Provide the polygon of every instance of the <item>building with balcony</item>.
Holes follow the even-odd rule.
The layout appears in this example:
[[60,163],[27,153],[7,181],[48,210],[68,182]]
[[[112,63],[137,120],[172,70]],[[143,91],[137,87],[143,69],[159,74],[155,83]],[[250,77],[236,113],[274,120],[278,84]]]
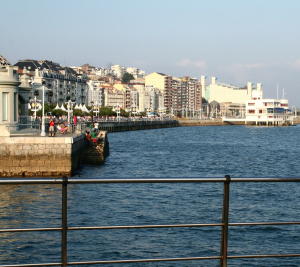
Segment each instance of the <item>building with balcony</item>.
[[38,98],[42,99],[42,84],[45,84],[45,101],[49,103],[55,103],[62,104],[70,99],[78,104],[87,104],[87,76],[83,74],[79,75],[74,69],[67,67],[63,67],[56,63],[46,60],[34,60],[30,59],[28,60],[20,60],[15,65],[18,69],[18,73],[20,77],[21,84],[20,86],[23,90],[27,90],[29,95],[28,98],[33,98],[34,92],[38,92]]
[[106,87],[104,90],[104,106],[114,108],[114,109],[118,107],[124,109],[126,108],[126,97],[125,92],[114,88],[112,86],[110,87]]
[[88,87],[87,98],[87,104],[88,106],[92,106],[92,102],[95,106],[99,107],[103,107],[104,105],[104,90],[103,83],[104,82],[100,81],[89,80],[87,83]]

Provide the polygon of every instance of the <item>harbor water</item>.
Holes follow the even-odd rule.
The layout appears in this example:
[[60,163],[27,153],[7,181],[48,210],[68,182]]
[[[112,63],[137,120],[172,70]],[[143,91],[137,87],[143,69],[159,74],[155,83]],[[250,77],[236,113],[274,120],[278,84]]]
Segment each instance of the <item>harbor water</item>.
[[[109,134],[110,154],[103,166],[83,166],[74,178],[160,178],[223,177],[227,175],[234,177],[300,177],[300,126],[285,127],[206,126],[208,127],[184,127],[113,133]],[[87,226],[167,224],[219,223],[221,219],[223,189],[222,184],[99,184],[69,185],[68,222],[70,226]],[[203,228],[181,228],[75,231],[69,231],[68,257],[70,261],[133,259],[146,258],[219,256],[220,252],[220,227],[205,227]],[[300,221],[299,205],[300,191],[300,183],[236,183],[231,185],[229,222]],[[0,228],[60,227],[61,190],[60,186],[38,185],[2,186],[0,192]],[[263,226],[231,227],[229,237],[229,255],[274,254],[287,254],[300,253],[300,225],[288,226]],[[56,262],[60,261],[60,232],[30,232],[28,233],[0,233],[0,265],[6,264]],[[228,260],[229,266],[300,266],[300,258],[239,259]],[[219,266],[218,260],[199,261],[123,264],[127,266]],[[108,264],[104,266],[124,266],[119,264]]]

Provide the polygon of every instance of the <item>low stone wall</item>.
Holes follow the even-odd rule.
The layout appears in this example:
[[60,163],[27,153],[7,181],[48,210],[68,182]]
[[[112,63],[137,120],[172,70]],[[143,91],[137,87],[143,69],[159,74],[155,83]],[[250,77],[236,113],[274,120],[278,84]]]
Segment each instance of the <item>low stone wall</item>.
[[81,152],[85,147],[84,134],[76,137],[0,137],[0,176],[3,177],[44,177],[67,176],[71,176],[74,171],[79,165]]
[[178,121],[179,125],[184,127],[187,126],[212,126],[229,125],[225,123],[220,119],[208,120],[196,120],[182,119],[178,119]]

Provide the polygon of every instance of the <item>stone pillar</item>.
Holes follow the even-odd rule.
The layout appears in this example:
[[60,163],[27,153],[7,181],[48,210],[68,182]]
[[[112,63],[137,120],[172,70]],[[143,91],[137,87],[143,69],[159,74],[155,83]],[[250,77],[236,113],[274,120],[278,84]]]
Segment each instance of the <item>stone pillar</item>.
[[10,129],[16,127],[18,120],[18,87],[20,84],[17,73],[16,69],[12,66],[5,66],[0,68],[0,136],[9,136]]

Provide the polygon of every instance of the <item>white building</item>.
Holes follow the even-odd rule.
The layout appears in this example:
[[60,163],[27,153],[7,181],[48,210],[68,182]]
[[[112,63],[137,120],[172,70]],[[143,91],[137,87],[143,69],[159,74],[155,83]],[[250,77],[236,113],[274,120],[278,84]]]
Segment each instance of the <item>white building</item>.
[[246,114],[245,123],[248,124],[264,125],[268,126],[271,125],[275,126],[284,125],[289,125],[293,123],[293,115],[292,111],[288,108],[288,99],[272,99],[254,98],[247,101],[246,104]]
[[94,105],[98,107],[103,107],[104,105],[104,89],[102,85],[103,82],[99,81],[97,81],[89,80],[87,83],[88,87],[87,100],[87,105],[90,106],[92,105],[92,101]]
[[218,82],[216,77],[211,77],[211,83],[207,86],[205,76],[201,76],[202,96],[209,103],[215,101],[219,103],[236,103],[243,104],[247,101],[252,99],[257,94],[259,95],[262,91],[262,87],[261,83],[257,83],[256,87],[253,87],[252,83],[250,82],[247,83],[247,86],[243,87],[240,87],[228,84]]
[[127,67],[126,70],[126,72],[132,74],[135,79],[142,78],[146,77],[145,76],[145,71],[139,69],[135,67]]
[[60,104],[65,102],[70,99],[78,104],[86,104],[87,98],[86,99],[87,91],[87,77],[84,75],[79,75],[71,68],[67,67],[63,67],[56,63],[46,60],[36,61],[38,60],[20,60],[15,64],[18,68],[21,83],[21,87],[31,89],[31,98],[36,90],[38,91],[40,100],[42,97],[42,85],[44,82],[46,89],[46,97],[45,99],[46,103]]
[[120,65],[114,65],[112,66],[111,67],[112,72],[117,78],[121,79],[123,75],[125,72],[125,68]]
[[9,136],[10,129],[6,127],[15,127],[18,122],[18,116],[19,118],[18,109],[18,87],[20,83],[18,77],[16,67],[4,64],[2,61],[0,64],[0,136]]

